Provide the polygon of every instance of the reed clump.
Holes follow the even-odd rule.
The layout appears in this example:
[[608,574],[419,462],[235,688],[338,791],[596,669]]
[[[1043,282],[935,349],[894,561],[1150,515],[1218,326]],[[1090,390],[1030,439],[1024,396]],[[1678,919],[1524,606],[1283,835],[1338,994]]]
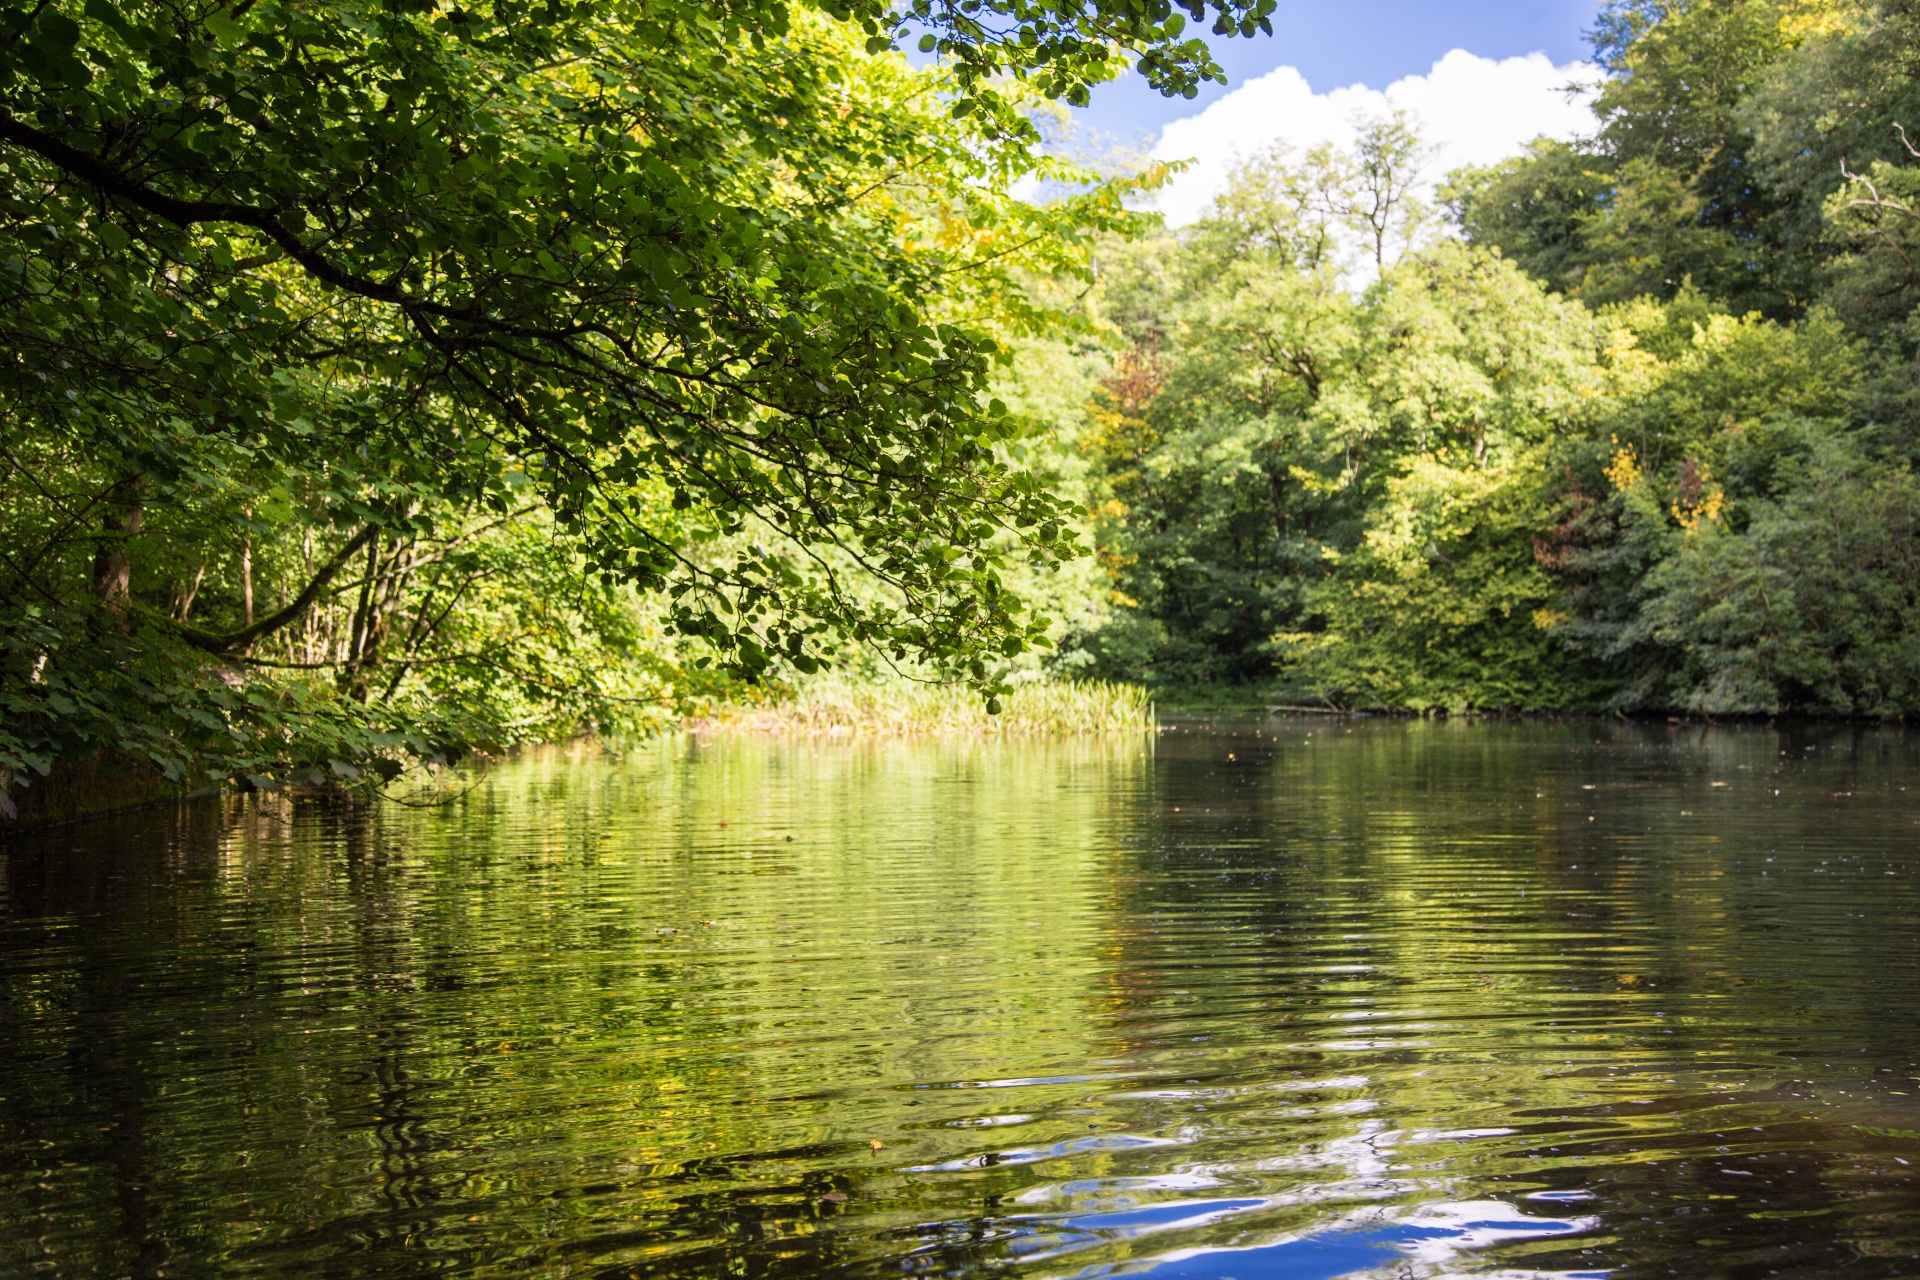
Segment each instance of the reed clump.
[[816,681],[788,696],[753,706],[727,705],[685,722],[693,730],[831,734],[897,734],[956,733],[999,735],[1034,734],[1076,734],[1151,731],[1157,723],[1151,693],[1137,686],[1103,681],[1030,683],[1001,696],[999,714],[988,714],[985,698],[977,690],[953,685],[874,684],[845,681]]

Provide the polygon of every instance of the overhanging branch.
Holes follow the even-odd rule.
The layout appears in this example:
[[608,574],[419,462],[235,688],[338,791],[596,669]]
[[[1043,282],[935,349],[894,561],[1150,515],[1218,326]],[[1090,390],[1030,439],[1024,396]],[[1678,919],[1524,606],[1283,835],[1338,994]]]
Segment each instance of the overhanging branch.
[[289,229],[275,212],[237,203],[183,199],[158,192],[90,154],[43,133],[0,108],[0,139],[29,151],[105,193],[184,228],[203,223],[230,223],[258,231],[322,282],[363,297],[413,311],[456,316],[459,312],[412,297],[390,284],[359,276],[333,263]]
[[215,654],[227,654],[242,650],[300,618],[342,568],[378,532],[378,526],[369,524],[324,565],[296,598],[285,607],[241,630],[222,636],[187,628],[181,630],[182,637],[195,647]]

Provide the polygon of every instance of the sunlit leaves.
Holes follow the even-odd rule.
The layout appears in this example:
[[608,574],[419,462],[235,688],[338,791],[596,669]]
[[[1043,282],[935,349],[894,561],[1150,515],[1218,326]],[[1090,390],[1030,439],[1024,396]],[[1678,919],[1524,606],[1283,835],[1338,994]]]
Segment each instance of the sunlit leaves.
[[[995,438],[979,402],[1016,267],[1072,268],[1079,232],[1127,221],[1113,188],[1093,190],[1045,211],[997,196],[1019,174],[1058,167],[949,119],[932,83],[888,62],[861,63],[838,34],[810,21],[779,45],[741,39],[740,14],[574,7],[533,32],[513,25],[508,7],[464,10],[459,23],[361,11],[264,8],[212,25],[164,8],[96,3],[100,67],[142,66],[133,81],[81,94],[21,67],[19,115],[67,121],[54,142],[104,157],[130,197],[109,203],[100,245],[145,250],[173,292],[204,279],[188,308],[222,305],[286,247],[243,228],[234,250],[212,210],[181,227],[161,199],[261,209],[326,248],[300,264],[316,310],[264,367],[323,348],[336,371],[362,380],[378,430],[441,433],[440,458],[458,457],[474,414],[498,423],[495,439],[538,460],[529,469],[564,519],[585,530],[607,568],[649,588],[688,572],[733,590],[765,590],[793,609],[794,573],[701,563],[622,515],[620,486],[655,476],[720,522],[761,514],[803,547],[933,510],[970,511],[989,526],[1034,527],[1051,511],[1046,492],[1014,482],[974,440]],[[956,655],[976,643],[994,648],[1014,615],[922,558],[885,557],[916,646]],[[277,431],[276,418],[237,383],[226,430]],[[698,30],[735,42],[725,65],[683,54]],[[830,614],[857,633],[888,634],[893,622]],[[144,52],[111,48],[117,31],[152,30]],[[188,100],[150,92],[150,83],[211,89]],[[115,150],[130,127],[148,141]]]
[[[997,662],[1032,645],[1044,626],[1004,584],[1001,565],[1075,555],[1062,504],[1045,481],[1007,465],[1008,415],[987,393],[1005,339],[1047,324],[1025,281],[1084,270],[1088,237],[1134,225],[1124,193],[1034,152],[1017,110],[1032,87],[1069,94],[1116,67],[1111,37],[1143,17],[1033,9],[1013,39],[948,14],[946,70],[920,74],[890,53],[892,13],[848,7],[838,23],[786,6],[483,2],[455,7],[262,3],[210,10],[158,0],[88,0],[0,10],[0,153],[0,320],[12,356],[0,369],[6,412],[52,452],[16,462],[16,474],[59,474],[81,513],[96,500],[146,506],[162,531],[185,509],[322,559],[367,528],[377,549],[542,503],[584,574],[668,596],[672,623],[748,676],[811,668],[849,641],[992,684]],[[47,548],[7,568],[9,597],[36,592],[84,617],[97,512],[50,523],[8,507],[10,521]],[[136,583],[134,609],[160,642],[114,646],[113,670],[225,650],[214,632],[169,618],[157,585]],[[1024,176],[1058,181],[1075,193],[1042,207],[1007,194]],[[1050,69],[1027,87],[979,78],[989,65]],[[1112,22],[1049,51],[1046,31]],[[165,550],[192,577],[195,548]]]

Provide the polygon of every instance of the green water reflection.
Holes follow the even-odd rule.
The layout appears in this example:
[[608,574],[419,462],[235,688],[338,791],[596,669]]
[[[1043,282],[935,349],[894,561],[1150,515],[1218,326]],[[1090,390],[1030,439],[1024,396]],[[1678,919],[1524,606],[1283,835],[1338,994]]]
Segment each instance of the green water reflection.
[[1900,731],[1274,720],[1175,726],[1154,742],[662,741],[620,757],[557,752],[505,766],[458,804],[424,810],[239,801],[74,828],[0,846],[0,1275],[1034,1275],[1908,1275],[1920,1268],[1920,1140],[1861,1128],[1920,1130],[1920,755]]

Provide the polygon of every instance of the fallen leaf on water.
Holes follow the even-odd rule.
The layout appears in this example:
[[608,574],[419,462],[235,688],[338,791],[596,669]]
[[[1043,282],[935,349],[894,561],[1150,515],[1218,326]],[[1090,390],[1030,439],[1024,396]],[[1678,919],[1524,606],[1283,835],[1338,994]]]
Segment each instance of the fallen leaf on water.
[[884,1149],[884,1145],[879,1139],[871,1139],[870,1146],[873,1154],[877,1155]]

